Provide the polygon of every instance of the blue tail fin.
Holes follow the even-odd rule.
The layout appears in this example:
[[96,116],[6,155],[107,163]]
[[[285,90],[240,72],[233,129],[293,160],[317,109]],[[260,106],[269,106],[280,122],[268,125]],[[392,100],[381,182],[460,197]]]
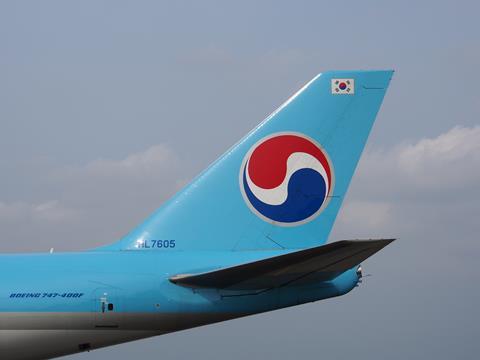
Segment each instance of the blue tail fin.
[[125,237],[107,248],[111,250],[175,248],[175,250],[229,250],[290,249],[316,246],[326,242],[377,113],[392,75],[392,71],[336,71],[320,74],[310,81],[239,142],[172,198],[161,206],[154,214]]

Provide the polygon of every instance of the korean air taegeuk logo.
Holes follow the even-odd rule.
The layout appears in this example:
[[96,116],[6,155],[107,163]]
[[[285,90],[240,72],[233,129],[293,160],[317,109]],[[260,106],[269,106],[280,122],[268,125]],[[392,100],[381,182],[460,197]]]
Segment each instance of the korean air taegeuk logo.
[[296,133],[277,133],[260,140],[247,152],[240,170],[240,186],[242,194],[248,207],[258,216],[264,220],[278,225],[289,226],[301,225],[315,218],[325,207],[332,192],[334,180],[333,168],[324,149],[312,139],[302,134]]

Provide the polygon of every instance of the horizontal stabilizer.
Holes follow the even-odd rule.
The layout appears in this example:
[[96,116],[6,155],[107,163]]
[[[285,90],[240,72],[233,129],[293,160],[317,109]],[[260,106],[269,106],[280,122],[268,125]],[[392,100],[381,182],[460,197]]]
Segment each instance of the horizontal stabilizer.
[[236,290],[247,290],[264,289],[285,286],[293,283],[297,284],[318,281],[327,281],[333,279],[345,271],[354,267],[393,241],[395,239],[380,239],[376,240],[344,240],[316,247],[289,253],[235,266],[197,274],[182,274],[171,277],[170,281],[175,284],[187,287],[198,288],[210,288]]

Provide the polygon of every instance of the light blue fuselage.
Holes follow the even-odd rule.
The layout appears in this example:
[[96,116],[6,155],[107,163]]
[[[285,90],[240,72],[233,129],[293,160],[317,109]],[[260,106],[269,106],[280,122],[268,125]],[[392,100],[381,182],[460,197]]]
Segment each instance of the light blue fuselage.
[[[126,252],[96,252],[25,255],[8,255],[0,256],[0,270],[2,275],[0,293],[0,312],[75,312],[92,313],[92,328],[95,324],[93,313],[100,311],[99,298],[106,292],[108,302],[113,304],[115,313],[150,313],[154,314],[195,313],[225,313],[242,315],[261,312],[321,299],[346,293],[356,285],[358,279],[354,269],[331,282],[315,284],[304,288],[301,293],[297,288],[279,289],[250,293],[244,291],[196,290],[175,285],[168,280],[170,276],[180,273],[187,273],[210,270],[219,266],[227,266],[282,254],[286,252],[272,251],[262,252],[260,258],[258,252],[173,252],[169,253],[124,251]],[[162,329],[161,324],[151,325],[157,329]],[[129,327],[120,321],[118,327]],[[299,296],[303,292],[306,297]]]
[[[95,252],[0,256],[0,355],[2,359],[42,359],[100,347],[248,315],[272,310],[341,295],[351,290],[358,283],[358,276],[355,269],[348,271],[331,281],[301,286],[270,289],[259,291],[227,291],[208,289],[193,289],[174,285],[167,279],[174,274],[210,270],[216,265],[227,266],[259,259],[258,252],[206,252],[202,253],[141,251],[125,251],[121,252]],[[261,252],[262,259],[283,253],[276,251]]]

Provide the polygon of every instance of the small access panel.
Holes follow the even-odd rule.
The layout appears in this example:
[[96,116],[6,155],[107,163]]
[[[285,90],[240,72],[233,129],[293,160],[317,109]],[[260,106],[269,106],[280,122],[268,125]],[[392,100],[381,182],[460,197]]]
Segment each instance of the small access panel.
[[121,325],[122,316],[119,292],[119,290],[115,288],[97,288],[94,293],[94,309],[95,315],[94,322],[95,328],[114,329],[119,328]]

